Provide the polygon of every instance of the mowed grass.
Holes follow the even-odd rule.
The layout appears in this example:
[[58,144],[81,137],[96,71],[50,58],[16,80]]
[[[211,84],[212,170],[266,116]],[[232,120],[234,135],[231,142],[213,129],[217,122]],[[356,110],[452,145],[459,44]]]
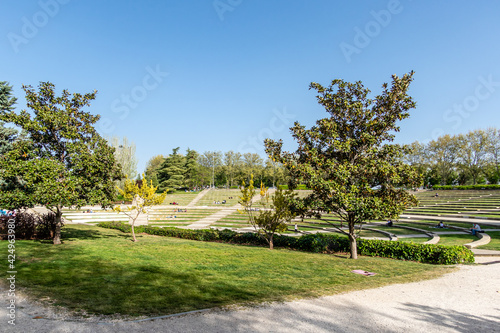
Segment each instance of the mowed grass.
[[412,243],[423,243],[427,242],[430,238],[426,237],[414,237],[410,238],[398,238],[398,241]]
[[478,249],[482,249],[495,250],[500,251],[500,231],[496,231],[492,232],[488,232],[488,234],[491,238],[491,239],[490,243],[478,247]]
[[472,235],[466,234],[462,235],[458,234],[453,234],[451,235],[440,235],[440,239],[438,243],[438,245],[449,245],[447,246],[456,245],[462,245],[478,240],[478,237]]
[[[235,304],[254,304],[270,301],[279,301],[333,294],[352,290],[377,287],[392,283],[402,283],[437,277],[454,268],[379,258],[363,257],[355,261],[342,256],[309,253],[279,249],[271,251],[266,248],[194,241],[146,235],[139,235],[137,244],[130,241],[130,235],[117,231],[86,225],[68,225],[63,228],[64,244],[57,246],[44,242],[17,240],[16,245],[16,288],[37,300],[50,300],[53,305],[66,307],[71,310],[106,315],[117,314],[129,316],[154,316]],[[377,273],[372,278],[352,273],[356,268]],[[7,260],[0,263],[1,275],[5,279],[7,268]],[[0,248],[6,256],[8,242],[1,241]]]
[[194,192],[187,191],[189,192],[181,191],[176,191],[173,193],[168,193],[163,203],[163,205],[168,205],[171,203],[175,202],[182,206],[188,205],[199,193],[200,192]]

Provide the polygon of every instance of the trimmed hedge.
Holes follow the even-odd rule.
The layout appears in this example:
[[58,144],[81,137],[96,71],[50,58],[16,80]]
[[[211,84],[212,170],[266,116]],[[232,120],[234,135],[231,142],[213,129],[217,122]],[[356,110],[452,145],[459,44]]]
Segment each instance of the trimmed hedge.
[[400,242],[362,239],[358,241],[358,250],[361,255],[385,257],[403,260],[410,260],[424,263],[439,264],[446,264],[444,265],[463,263],[474,263],[474,256],[471,250],[463,246],[450,246],[427,244],[419,244]]
[[[300,184],[294,189],[297,190],[311,190],[304,184]],[[278,188],[282,190],[288,190],[288,185],[278,185]]]
[[[462,246],[449,246],[426,244],[421,244],[376,240],[359,239],[357,242],[359,255],[393,258],[401,260],[419,261],[423,263],[438,264],[474,263],[473,253],[468,249]],[[202,241],[222,242],[236,244],[267,246],[266,241],[256,233],[238,233],[229,229],[219,230],[206,229],[198,230],[181,229],[170,227],[165,228],[146,226],[136,226],[135,233],[146,233],[152,235],[163,236]],[[279,235],[274,236],[274,246],[308,252],[321,253],[328,253],[349,252],[349,239],[338,235],[317,233],[305,235],[300,237],[294,237]],[[105,228],[116,229],[127,233],[131,232],[131,225],[118,222],[101,222],[96,225]]]
[[480,185],[435,185],[433,187],[434,190],[493,190],[500,189],[500,185],[494,184],[490,184],[486,185],[484,184]]

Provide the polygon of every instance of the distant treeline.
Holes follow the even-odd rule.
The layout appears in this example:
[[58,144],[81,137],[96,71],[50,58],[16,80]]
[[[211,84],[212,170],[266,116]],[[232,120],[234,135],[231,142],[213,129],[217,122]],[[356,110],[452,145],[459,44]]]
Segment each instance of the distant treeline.
[[275,186],[286,183],[287,174],[284,168],[270,159],[264,161],[257,153],[247,153],[243,154],[232,151],[225,152],[217,151],[208,151],[201,154],[188,148],[185,155],[180,153],[177,147],[168,156],[156,155],[148,161],[145,174],[146,179],[152,180],[154,185],[159,187],[159,191],[182,188],[192,188],[210,186],[235,188],[245,180],[246,184],[253,173],[255,184],[259,187],[261,182],[268,186]]
[[417,141],[409,145],[412,149],[412,153],[406,156],[406,162],[416,167],[424,177],[424,184],[427,186],[440,185],[457,185],[498,184],[500,177],[499,165],[500,161],[500,131],[496,128],[489,128],[486,130],[477,130],[462,134],[452,136],[448,135],[444,135],[426,144],[423,144]]

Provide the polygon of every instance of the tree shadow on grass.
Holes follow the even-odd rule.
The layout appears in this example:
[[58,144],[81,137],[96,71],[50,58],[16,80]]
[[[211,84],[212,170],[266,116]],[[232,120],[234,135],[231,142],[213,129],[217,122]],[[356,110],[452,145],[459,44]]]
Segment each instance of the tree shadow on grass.
[[250,289],[241,289],[229,280],[205,278],[203,272],[194,270],[183,272],[153,264],[145,263],[141,261],[118,264],[112,260],[103,260],[99,257],[87,255],[82,248],[73,249],[68,248],[63,251],[53,251],[51,246],[42,256],[35,246],[28,249],[37,259],[33,261],[19,261],[18,266],[18,284],[20,288],[26,288],[26,292],[35,299],[50,299],[52,304],[76,311],[83,311],[93,314],[111,315],[116,314],[135,316],[147,316],[162,315],[215,307],[240,302],[256,302],[259,296]]
[[88,225],[89,229],[83,229],[74,227],[71,225],[66,225],[62,228],[61,235],[62,241],[67,240],[79,239],[84,240],[92,239],[113,238],[131,238],[131,235],[119,232],[113,233],[109,232],[109,229],[101,229],[97,227],[93,226],[89,226]]

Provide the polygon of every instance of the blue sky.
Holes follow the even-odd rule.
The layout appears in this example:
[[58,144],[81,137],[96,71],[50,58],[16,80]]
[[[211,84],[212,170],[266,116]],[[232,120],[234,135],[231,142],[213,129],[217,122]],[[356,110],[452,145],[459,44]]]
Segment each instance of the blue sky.
[[410,118],[400,123],[402,131],[396,135],[396,142],[427,141],[443,134],[455,134],[498,125],[500,118],[500,3],[496,1],[343,1],[321,0],[309,1],[287,0],[128,1],[60,0],[23,1],[0,0],[0,81],[8,81],[14,88],[20,110],[26,108],[21,84],[37,86],[40,81],[51,81],[59,89],[83,93],[97,90],[98,94],[89,111],[102,116],[98,129],[103,136],[126,136],[136,144],[140,173],[151,156],[170,153],[174,147],[189,148],[202,152],[213,150],[263,153],[262,138],[284,139],[286,148],[293,149],[294,144],[288,129],[295,120],[308,126],[328,115],[316,102],[314,92],[307,89],[312,81],[327,85],[336,78],[352,81],[360,80],[375,94],[380,93],[382,83],[390,81],[392,74],[402,75],[412,70],[416,71],[410,93],[418,103]]

